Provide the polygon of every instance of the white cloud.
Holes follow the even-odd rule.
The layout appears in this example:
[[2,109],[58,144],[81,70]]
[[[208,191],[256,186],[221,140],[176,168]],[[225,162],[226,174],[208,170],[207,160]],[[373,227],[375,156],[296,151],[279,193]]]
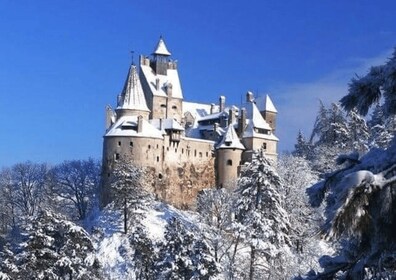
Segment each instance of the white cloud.
[[281,152],[286,150],[291,151],[295,143],[298,131],[301,130],[307,138],[309,138],[319,107],[319,100],[323,101],[325,105],[329,105],[330,103],[339,101],[341,97],[347,94],[349,80],[357,74],[362,76],[368,71],[371,66],[383,64],[390,56],[393,50],[371,58],[351,58],[349,62],[354,66],[348,67],[334,71],[318,80],[305,83],[300,83],[282,86],[274,90],[276,93],[276,103],[279,114],[276,134],[280,139],[279,151]]

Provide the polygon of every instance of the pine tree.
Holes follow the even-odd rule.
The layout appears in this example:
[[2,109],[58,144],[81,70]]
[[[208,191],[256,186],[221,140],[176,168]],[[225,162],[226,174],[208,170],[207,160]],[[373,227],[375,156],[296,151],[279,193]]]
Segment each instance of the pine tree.
[[219,273],[219,268],[212,255],[212,250],[208,244],[203,240],[201,236],[195,236],[193,232],[188,231],[186,227],[176,218],[172,218],[166,226],[165,237],[165,243],[161,245],[157,264],[156,265],[156,273],[157,279],[202,279],[207,280]]
[[310,144],[305,138],[300,129],[297,136],[297,143],[296,141],[294,152],[293,150],[293,155],[300,157],[306,158],[310,158],[311,157],[312,147]]
[[144,181],[145,171],[131,162],[123,159],[121,159],[116,162],[111,175],[111,193],[113,196],[114,201],[117,208],[122,209],[124,218],[124,230],[125,234],[128,233],[129,225],[139,221],[143,218],[141,209],[147,206],[150,202],[150,196],[146,188]]
[[[280,179],[277,173],[264,156],[263,151],[258,151],[251,162],[242,173],[237,189],[236,218],[245,228],[246,240],[250,247],[249,279],[256,279],[258,271],[258,264],[263,261],[271,265],[275,265],[277,261],[281,260],[291,244],[289,236],[290,226],[287,213],[283,207],[283,198],[280,192],[283,187]],[[280,271],[268,270],[263,273],[283,273]]]
[[28,218],[29,226],[23,231],[23,235],[27,238],[15,248],[21,248],[15,254],[14,260],[15,264],[18,268],[16,279],[100,279],[99,266],[94,254],[94,248],[91,239],[86,231],[73,223],[67,221],[61,216],[53,213],[47,210],[40,210],[37,216]]

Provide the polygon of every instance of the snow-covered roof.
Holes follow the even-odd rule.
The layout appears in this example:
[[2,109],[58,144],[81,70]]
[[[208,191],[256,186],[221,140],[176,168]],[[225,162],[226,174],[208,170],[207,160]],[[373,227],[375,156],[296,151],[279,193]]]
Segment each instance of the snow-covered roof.
[[[183,114],[187,112],[190,112],[194,118],[200,118],[206,116],[210,114],[211,104],[200,103],[183,101]],[[219,106],[217,105],[215,105],[215,112],[218,112],[219,110]]]
[[140,80],[137,74],[137,70],[135,65],[131,65],[125,82],[123,90],[121,94],[121,99],[119,100],[118,109],[129,109],[143,111],[149,111],[144,95]]
[[155,49],[154,48],[153,54],[157,55],[161,55],[170,56],[171,54],[168,50],[162,37],[160,37],[160,38]]
[[142,118],[142,127],[141,132],[138,132],[138,116],[124,116],[119,119],[113,124],[105,135],[105,137],[112,136],[129,136],[142,137],[163,138],[161,131],[155,127],[146,120]]
[[[158,75],[152,70],[150,66],[140,64],[140,68],[143,74],[146,79],[151,91],[154,96],[162,96],[167,97],[166,89],[166,85],[171,84],[172,86],[172,97],[182,99],[183,97],[178,71],[175,69],[167,69],[167,75]],[[158,91],[156,87],[157,79],[159,79],[159,86]]]
[[216,148],[219,149],[226,149],[231,148],[236,149],[240,149],[244,150],[245,148],[240,141],[236,132],[233,125],[229,125],[222,139]]
[[221,117],[222,116],[228,116],[228,112],[227,114],[224,110],[223,112],[220,112],[208,115],[203,117],[199,119],[199,121],[203,121],[208,120],[217,119]]
[[259,133],[255,131],[255,127],[252,120],[247,120],[247,125],[245,130],[242,136],[242,138],[248,138],[253,137],[270,140],[279,141],[279,139],[273,134],[272,133],[268,134]]
[[262,96],[255,98],[255,101],[257,106],[260,111],[265,111],[277,113],[277,110],[274,105],[271,99],[267,93],[265,96]]
[[243,107],[246,109],[246,117],[251,120],[254,127],[257,128],[268,130],[272,130],[268,123],[265,121],[257,107],[255,103],[251,102],[246,102]]
[[160,129],[167,130],[176,130],[183,131],[184,129],[176,120],[169,118],[167,119],[152,119],[148,121],[155,127],[160,130]]

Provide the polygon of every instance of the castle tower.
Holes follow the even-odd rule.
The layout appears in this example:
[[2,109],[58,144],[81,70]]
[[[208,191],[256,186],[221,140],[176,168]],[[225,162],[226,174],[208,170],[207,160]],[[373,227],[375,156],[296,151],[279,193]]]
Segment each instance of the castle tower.
[[274,134],[276,127],[276,122],[277,110],[274,105],[268,94],[266,94],[265,98],[262,100],[263,104],[262,103],[263,106],[260,111],[261,114],[266,121],[270,126]]
[[[243,155],[243,162],[250,162],[252,159],[252,155],[254,151],[262,148],[265,152],[266,156],[271,159],[276,160],[277,156],[277,144],[279,140],[273,133],[273,130],[271,126],[264,118],[262,114],[259,110],[256,104],[259,100],[255,99],[252,92],[248,92],[246,96],[246,102],[244,105],[246,112],[246,125],[244,130],[241,130],[242,134],[239,136],[242,138],[242,142],[246,148],[246,150]],[[275,118],[269,120],[275,123],[276,112],[270,112],[269,110],[273,111],[276,110],[271,101],[272,104],[267,103],[268,107],[264,110],[270,116]],[[244,113],[240,115],[243,117]],[[270,107],[271,104],[273,108]]]
[[239,169],[241,158],[242,153],[245,149],[240,141],[232,123],[230,123],[221,141],[216,148],[216,158],[217,180],[217,186],[219,187],[232,188],[236,186],[236,181],[238,177],[239,173]]
[[143,90],[137,72],[137,67],[132,64],[129,69],[129,71],[121,94],[118,96],[116,112],[117,119],[118,119],[124,116],[143,116],[143,118],[148,119],[150,111],[147,106]]
[[151,58],[143,56],[140,57],[140,76],[142,83],[143,89],[147,102],[148,106],[151,111],[150,115],[150,119],[173,119],[181,123],[183,115],[183,110],[182,106],[183,96],[177,68],[177,63],[170,59],[171,54],[168,50],[162,37],[161,37],[155,48]]

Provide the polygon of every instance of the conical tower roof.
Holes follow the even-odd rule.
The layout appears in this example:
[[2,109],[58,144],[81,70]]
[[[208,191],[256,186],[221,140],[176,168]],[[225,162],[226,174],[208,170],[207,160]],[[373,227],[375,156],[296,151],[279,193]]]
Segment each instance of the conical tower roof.
[[163,36],[161,36],[158,43],[157,44],[156,48],[154,50],[153,55],[157,55],[170,56],[171,54],[168,50],[162,37]]
[[129,70],[121,96],[120,100],[119,100],[117,109],[129,109],[139,111],[144,111],[149,112],[142,87],[137,72],[136,66],[132,64]]
[[221,141],[217,146],[217,149],[239,149],[244,150],[245,148],[242,143],[241,143],[232,123],[231,125],[228,125],[227,129]]
[[267,94],[264,100],[264,109],[265,111],[277,113],[277,110],[274,105],[268,94]]

